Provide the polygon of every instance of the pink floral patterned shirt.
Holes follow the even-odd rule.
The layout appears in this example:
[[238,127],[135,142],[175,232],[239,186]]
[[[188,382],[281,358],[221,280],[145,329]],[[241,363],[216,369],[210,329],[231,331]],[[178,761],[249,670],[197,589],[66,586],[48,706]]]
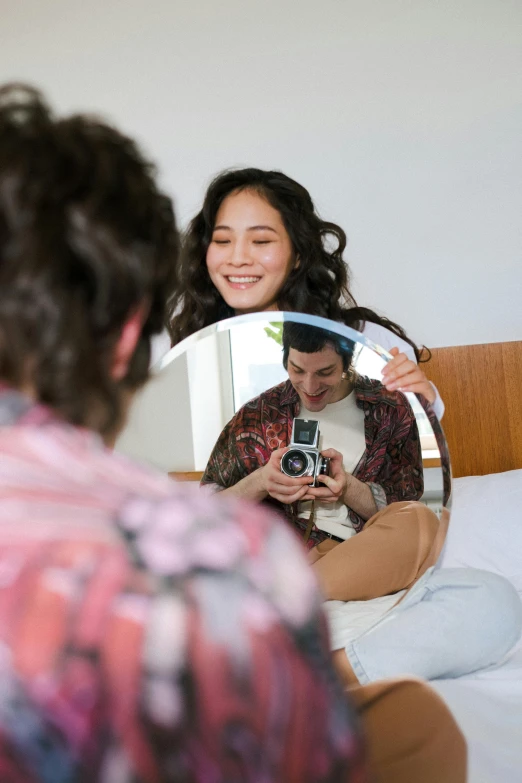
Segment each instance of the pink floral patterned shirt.
[[51,411],[4,387],[0,391],[0,781],[7,783],[142,783],[324,782],[363,783],[366,779],[358,722],[331,668],[317,588],[298,543],[281,522],[260,508],[213,497],[196,487],[185,487],[106,449],[95,434],[61,422]]

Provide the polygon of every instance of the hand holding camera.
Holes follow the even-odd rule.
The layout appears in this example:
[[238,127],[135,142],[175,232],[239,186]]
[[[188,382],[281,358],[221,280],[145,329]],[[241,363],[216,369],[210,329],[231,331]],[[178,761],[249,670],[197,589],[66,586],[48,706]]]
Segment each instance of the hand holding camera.
[[329,474],[322,474],[317,477],[320,486],[309,487],[307,493],[300,499],[305,500],[319,500],[322,502],[334,502],[341,501],[349,505],[347,496],[347,492],[349,480],[354,478],[348,475],[343,467],[343,455],[334,449],[329,449],[322,452],[323,457],[328,459],[329,469]]
[[286,475],[292,478],[304,476],[310,477],[309,485],[315,487],[319,476],[328,474],[328,466],[329,460],[320,453],[318,448],[319,440],[319,430],[318,421],[295,418],[293,423],[291,443],[288,450],[281,460],[281,471]]
[[290,477],[283,473],[281,469],[281,460],[288,451],[288,448],[282,448],[272,452],[269,462],[256,472],[258,476],[262,490],[267,494],[273,498],[284,504],[290,504],[295,502],[301,500],[310,488],[310,476]]
[[290,504],[296,501],[318,499],[328,502],[334,502],[343,498],[347,483],[347,476],[342,465],[343,459],[342,454],[331,448],[321,453],[318,448],[319,440],[319,428],[317,420],[307,420],[295,418],[293,423],[292,436],[289,447],[280,449],[273,452],[269,461],[259,472],[263,490],[273,498],[285,504]]

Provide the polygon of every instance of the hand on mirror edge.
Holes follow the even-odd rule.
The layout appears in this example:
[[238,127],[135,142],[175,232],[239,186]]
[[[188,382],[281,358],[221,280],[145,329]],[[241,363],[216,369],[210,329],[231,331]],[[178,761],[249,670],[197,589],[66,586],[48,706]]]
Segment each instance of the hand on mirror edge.
[[398,390],[402,392],[412,392],[423,395],[432,405],[436,398],[435,390],[420,367],[405,354],[400,352],[398,348],[394,347],[389,351],[394,358],[384,367],[382,372],[383,378],[383,384],[387,390]]
[[281,472],[281,460],[283,456],[289,449],[287,448],[280,448],[272,453],[269,462],[261,468],[259,470],[262,487],[265,492],[273,498],[284,504],[290,504],[303,499],[309,487],[310,481],[310,476],[306,476],[294,478],[288,476]]

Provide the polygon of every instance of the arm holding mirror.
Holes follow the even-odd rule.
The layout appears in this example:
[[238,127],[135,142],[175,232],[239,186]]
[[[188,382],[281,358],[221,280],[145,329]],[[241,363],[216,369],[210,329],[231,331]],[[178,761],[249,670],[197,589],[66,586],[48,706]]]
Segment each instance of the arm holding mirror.
[[[418,363],[417,355],[409,342],[400,338],[397,334],[381,324],[366,319],[362,333],[374,342],[389,351],[394,358],[383,369],[383,383],[388,390],[395,390],[410,391],[422,395],[430,404],[439,421],[443,417],[445,406],[436,386],[428,379]],[[417,354],[423,354],[419,350]]]
[[428,379],[418,364],[409,358],[406,354],[399,351],[399,348],[393,347],[390,352],[394,358],[383,368],[383,384],[387,390],[409,391],[418,394],[423,395],[428,402],[433,405],[437,398],[437,391]]

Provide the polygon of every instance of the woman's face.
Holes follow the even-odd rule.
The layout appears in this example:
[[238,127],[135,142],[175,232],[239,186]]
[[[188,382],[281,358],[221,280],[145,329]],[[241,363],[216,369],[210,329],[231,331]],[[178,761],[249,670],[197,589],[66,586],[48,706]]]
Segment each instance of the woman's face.
[[207,251],[206,262],[211,280],[227,303],[237,314],[270,310],[276,310],[279,294],[289,274],[296,264],[291,242],[279,212],[254,191],[244,190],[225,197],[217,214],[211,242]]

